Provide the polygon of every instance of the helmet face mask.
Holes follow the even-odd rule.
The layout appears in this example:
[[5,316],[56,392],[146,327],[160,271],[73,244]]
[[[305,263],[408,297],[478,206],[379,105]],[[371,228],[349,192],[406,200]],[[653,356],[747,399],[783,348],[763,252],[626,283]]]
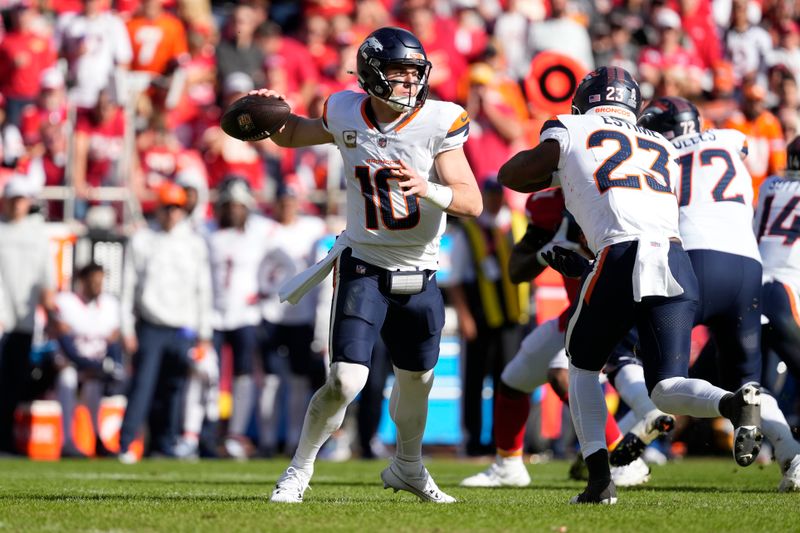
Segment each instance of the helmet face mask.
[[[411,33],[403,29],[386,27],[379,29],[368,36],[358,49],[357,56],[357,73],[360,86],[370,95],[380,99],[397,112],[422,107],[427,97],[429,89],[428,82],[431,65],[419,40]],[[405,79],[389,80],[386,75],[392,67],[403,68],[412,67],[417,68],[419,75],[418,80],[410,82]],[[417,88],[408,95],[394,95],[394,85],[409,83]]]
[[676,97],[662,97],[652,102],[644,111],[639,119],[638,124],[643,127],[662,134],[668,141],[682,136],[701,132],[701,124],[699,111],[693,104],[684,98]]
[[639,85],[627,71],[618,67],[600,67],[587,75],[578,86],[572,101],[572,114],[585,114],[595,108],[602,107],[606,109],[620,109],[632,114],[632,119],[635,120],[641,109],[642,100]]

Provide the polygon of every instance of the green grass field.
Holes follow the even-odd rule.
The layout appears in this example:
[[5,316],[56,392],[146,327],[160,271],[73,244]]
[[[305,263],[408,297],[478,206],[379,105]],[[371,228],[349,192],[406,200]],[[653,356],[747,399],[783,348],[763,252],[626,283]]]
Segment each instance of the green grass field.
[[285,460],[242,463],[215,461],[194,463],[154,460],[127,467],[111,460],[38,463],[20,460],[0,460],[0,529],[10,531],[235,531],[533,531],[556,532],[642,531],[717,532],[800,531],[800,494],[779,494],[775,491],[780,478],[777,466],[737,468],[731,459],[690,460],[654,468],[651,482],[644,487],[620,490],[617,506],[571,506],[566,503],[582,486],[566,478],[568,463],[559,461],[529,467],[534,479],[530,489],[462,489],[457,486],[460,479],[479,470],[483,466],[448,460],[429,460],[428,466],[442,488],[460,500],[456,505],[438,506],[418,503],[413,495],[382,490],[379,474],[386,462],[319,463],[304,505],[277,505],[266,502],[273,484],[286,464]]

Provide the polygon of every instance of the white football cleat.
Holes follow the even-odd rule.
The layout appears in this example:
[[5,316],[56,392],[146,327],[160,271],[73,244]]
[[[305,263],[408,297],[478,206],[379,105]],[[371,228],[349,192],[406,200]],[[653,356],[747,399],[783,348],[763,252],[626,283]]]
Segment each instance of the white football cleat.
[[422,474],[410,475],[402,472],[393,461],[388,467],[381,472],[381,478],[384,483],[384,489],[393,488],[395,493],[400,490],[410,492],[418,497],[421,501],[441,504],[457,502],[457,500],[440,490],[429,473],[426,468],[422,467]]
[[615,466],[611,467],[611,477],[616,487],[629,487],[643,484],[649,481],[650,477],[650,468],[643,459],[640,457],[628,464],[623,466]]
[[224,448],[229,457],[241,461],[245,461],[249,458],[247,450],[242,442],[235,437],[226,437],[224,441]]
[[461,481],[460,486],[465,487],[480,488],[503,487],[524,487],[529,485],[531,481],[530,475],[522,461],[504,461],[502,465],[495,461],[484,471],[469,477]]
[[131,451],[126,451],[118,455],[118,459],[121,464],[130,465],[135,464],[139,462],[139,458],[136,454]]
[[174,453],[177,458],[185,460],[193,460],[199,458],[199,445],[198,440],[182,437],[175,446]]
[[797,455],[786,465],[783,476],[778,488],[779,492],[796,492],[800,491],[800,455]]
[[274,503],[302,503],[304,493],[309,487],[309,483],[310,477],[302,471],[290,466],[277,481],[276,486],[271,495],[270,501]]

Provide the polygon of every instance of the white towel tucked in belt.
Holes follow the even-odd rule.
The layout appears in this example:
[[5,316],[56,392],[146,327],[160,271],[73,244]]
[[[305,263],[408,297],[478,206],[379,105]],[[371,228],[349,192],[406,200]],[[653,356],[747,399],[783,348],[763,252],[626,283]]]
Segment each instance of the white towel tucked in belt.
[[288,301],[292,304],[297,304],[304,295],[314,287],[323,281],[332,269],[335,261],[350,244],[349,238],[347,238],[346,233],[342,233],[337,239],[335,243],[327,255],[313,266],[299,273],[284,283],[279,290],[280,302]]
[[640,303],[643,297],[652,296],[663,296],[670,297],[683,294],[684,290],[673,276],[669,268],[668,257],[670,246],[669,238],[645,236],[639,238],[636,258],[632,274],[634,300]]

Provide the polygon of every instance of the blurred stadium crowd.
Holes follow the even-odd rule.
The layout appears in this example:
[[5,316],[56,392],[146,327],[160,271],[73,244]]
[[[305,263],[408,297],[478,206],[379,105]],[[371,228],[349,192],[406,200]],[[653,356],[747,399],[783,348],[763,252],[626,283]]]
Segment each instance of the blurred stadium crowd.
[[[119,450],[128,451],[144,421],[150,423],[150,449],[166,455],[223,454],[242,458],[255,453],[247,429],[254,408],[261,414],[260,449],[265,455],[295,445],[309,392],[324,379],[325,327],[313,301],[289,310],[274,299],[276,280],[315,261],[322,238],[340,230],[344,188],[341,161],[332,146],[287,150],[268,141],[245,143],[222,134],[218,118],[227,105],[254,88],[267,87],[285,93],[295,113],[319,117],[331,92],[358,88],[354,70],[357,47],[370,31],[389,24],[406,27],[420,38],[432,63],[431,97],[461,103],[473,119],[465,154],[486,194],[496,192],[494,174],[511,155],[538,142],[539,127],[554,113],[567,112],[576,82],[597,65],[623,66],[640,81],[644,97],[682,96],[696,102],[709,126],[739,129],[748,136],[748,165],[756,188],[767,176],[784,170],[786,142],[799,134],[800,4],[787,0],[331,0],[218,2],[206,0],[0,0],[0,189],[4,194],[0,246],[0,295],[10,304],[0,311],[4,347],[0,370],[0,448],[14,453],[13,412],[21,402],[48,394],[57,396],[65,413],[73,411],[79,382],[95,417],[102,394],[129,390]],[[494,448],[479,439],[483,374],[497,374],[513,351],[479,371],[466,393],[472,424],[465,433],[466,451],[475,455]],[[373,366],[375,381],[362,424],[361,450],[366,457],[379,453],[374,436],[386,373]],[[57,344],[56,373],[46,386],[29,385],[38,359],[21,357],[46,338]],[[526,197],[507,190],[493,212],[522,213]],[[64,416],[64,454],[83,455],[71,439],[71,417]],[[59,252],[69,251],[51,272],[53,235],[66,235]],[[100,348],[81,341],[82,327],[103,338]],[[228,421],[224,433],[207,423],[221,418]],[[457,310],[463,335],[466,310]],[[797,423],[796,404],[787,418]],[[189,350],[191,358],[168,355]]]

